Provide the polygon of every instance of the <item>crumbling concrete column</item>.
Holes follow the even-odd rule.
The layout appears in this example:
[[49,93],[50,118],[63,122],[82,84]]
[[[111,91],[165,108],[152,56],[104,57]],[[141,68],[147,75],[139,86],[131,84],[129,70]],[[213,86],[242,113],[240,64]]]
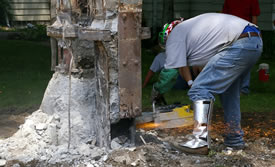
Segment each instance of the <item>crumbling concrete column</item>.
[[150,38],[149,30],[141,27],[141,0],[56,0],[51,11],[56,18],[52,18],[55,22],[47,28],[47,33],[52,39],[52,68],[55,72],[52,77],[46,90],[39,110],[33,113],[13,136],[5,140],[0,140],[0,158],[7,160],[10,162],[14,160],[28,164],[34,163],[38,165],[43,166],[62,164],[66,163],[70,164],[80,164],[85,161],[90,161],[91,156],[103,155],[108,153],[108,151],[101,151],[110,149],[111,139],[111,127],[122,120],[128,119],[132,120],[141,113],[141,46],[140,42],[141,38]]
[[[142,35],[141,20],[141,0],[90,0],[86,1],[82,0],[64,0],[57,2],[56,8],[57,12],[57,18],[55,23],[48,27],[48,35],[57,40],[59,53],[57,62],[56,71],[48,87],[41,105],[42,111],[49,114],[59,114],[62,124],[58,137],[59,141],[68,142],[71,136],[72,141],[79,141],[86,142],[95,138],[99,147],[109,147],[111,138],[110,133],[111,124],[116,123],[125,118],[134,118],[141,114],[141,39]],[[71,125],[68,125],[68,123],[70,119]],[[71,118],[68,117],[71,111]],[[71,87],[67,86],[71,83]]]

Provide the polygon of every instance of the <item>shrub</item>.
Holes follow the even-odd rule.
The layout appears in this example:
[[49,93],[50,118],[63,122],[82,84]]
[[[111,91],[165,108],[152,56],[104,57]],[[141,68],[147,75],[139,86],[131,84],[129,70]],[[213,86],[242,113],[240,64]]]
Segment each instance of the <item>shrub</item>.
[[34,25],[29,23],[28,25],[27,23],[27,28],[22,29],[20,30],[21,34],[21,38],[25,40],[40,41],[47,40],[48,38],[47,34],[46,33],[46,25]]

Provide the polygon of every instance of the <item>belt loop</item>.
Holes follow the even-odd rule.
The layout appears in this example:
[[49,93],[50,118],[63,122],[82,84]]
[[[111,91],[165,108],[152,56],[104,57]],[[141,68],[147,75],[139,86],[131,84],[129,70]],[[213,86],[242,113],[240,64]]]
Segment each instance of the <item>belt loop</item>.
[[249,31],[248,33],[249,39],[251,36],[251,35]]

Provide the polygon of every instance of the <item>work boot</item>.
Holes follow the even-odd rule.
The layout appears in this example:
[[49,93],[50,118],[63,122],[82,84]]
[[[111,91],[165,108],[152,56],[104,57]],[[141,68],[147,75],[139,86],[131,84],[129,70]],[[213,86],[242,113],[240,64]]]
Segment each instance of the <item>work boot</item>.
[[185,153],[194,154],[198,154],[207,155],[209,151],[211,141],[209,129],[211,116],[213,108],[213,101],[211,100],[200,100],[198,101],[194,101],[193,103],[194,117],[194,127],[193,131],[192,138],[187,141],[176,146],[177,148]]

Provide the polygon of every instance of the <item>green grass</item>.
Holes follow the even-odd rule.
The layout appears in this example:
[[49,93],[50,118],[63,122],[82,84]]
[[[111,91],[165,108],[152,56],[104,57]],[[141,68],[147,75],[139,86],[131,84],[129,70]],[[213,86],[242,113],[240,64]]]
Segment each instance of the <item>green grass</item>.
[[12,108],[20,110],[29,108],[35,106],[39,106],[43,97],[44,92],[49,80],[50,80],[52,72],[50,72],[50,58],[51,60],[50,46],[37,42],[24,41],[6,40],[0,40],[0,47],[1,53],[0,60],[1,64],[0,69],[0,109],[4,110]]
[[[275,58],[273,54],[273,59],[267,59],[261,58],[258,62],[253,68],[251,72],[250,90],[251,92],[249,95],[241,96],[241,112],[268,112],[275,111]],[[176,102],[180,102],[183,104],[192,104],[187,95],[187,90],[172,90],[165,94],[165,98],[170,105]],[[150,66],[154,58],[155,54],[148,49],[144,49],[142,56],[142,77],[144,81],[146,73]],[[157,81],[157,76],[156,74],[149,84],[143,91],[143,100],[142,98],[143,109],[147,110],[151,108],[150,96],[152,88],[152,84]],[[270,70],[270,78],[269,82],[263,83],[258,80],[258,74],[257,70],[260,63],[268,63]],[[216,97],[215,108],[222,108],[218,97]]]
[[[271,111],[275,111],[275,62],[274,58],[272,59],[260,59],[259,61],[254,67],[251,72],[251,76],[250,89],[251,93],[247,96],[241,96],[241,110],[245,112],[246,111],[254,111],[252,112],[259,111],[264,111],[262,112]],[[264,83],[259,81],[257,69],[258,69],[260,63],[268,63],[269,65],[270,70],[269,75],[270,80],[268,82]]]
[[[51,79],[52,73],[50,70],[50,46],[42,43],[26,41],[4,40],[0,40],[0,52],[1,50],[0,59],[1,63],[0,70],[0,110],[13,108],[14,109],[26,109],[35,106],[39,106],[42,100],[44,92],[50,79]],[[241,110],[244,112],[259,112],[257,111],[269,112],[275,110],[275,59],[273,54],[273,59],[261,59],[251,72],[251,87],[250,89],[251,93],[247,96],[241,96]],[[187,90],[172,90],[164,95],[169,104],[180,102],[184,104],[192,104],[187,95]],[[144,78],[157,52],[151,49],[142,49],[142,78]],[[142,92],[142,102],[144,110],[151,108],[150,96],[152,88],[152,84],[157,81],[159,75],[155,75],[148,85]],[[257,74],[258,64],[263,62],[269,64],[270,68],[270,81],[266,83],[262,83],[258,81],[258,72]],[[219,100],[219,98],[216,99],[215,107],[221,107]]]

